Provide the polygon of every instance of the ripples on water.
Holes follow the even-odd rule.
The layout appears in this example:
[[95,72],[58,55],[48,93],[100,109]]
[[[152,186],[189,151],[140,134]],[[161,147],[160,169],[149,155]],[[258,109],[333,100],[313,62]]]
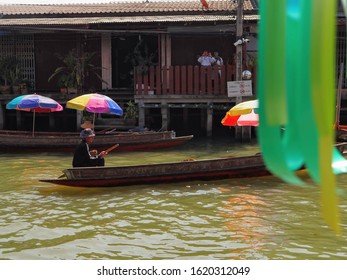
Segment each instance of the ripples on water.
[[[343,234],[337,237],[326,225],[319,215],[319,187],[312,185],[301,187],[288,185],[273,177],[203,182],[177,183],[168,185],[153,185],[96,189],[62,187],[37,182],[42,178],[57,178],[63,168],[71,167],[71,154],[5,154],[1,155],[0,238],[0,259],[263,259],[347,259],[346,181],[347,175],[338,176],[340,191],[340,205]],[[257,145],[234,146],[230,143],[210,142],[191,142],[179,148],[149,153],[113,153],[108,156],[106,165],[123,165],[135,163],[146,163],[205,158],[256,153]]]

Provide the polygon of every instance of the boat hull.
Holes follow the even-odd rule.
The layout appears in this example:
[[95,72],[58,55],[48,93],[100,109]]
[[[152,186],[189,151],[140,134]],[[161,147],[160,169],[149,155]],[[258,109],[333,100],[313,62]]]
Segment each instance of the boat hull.
[[[166,131],[162,132],[119,132],[107,134],[97,134],[92,148],[101,149],[106,149],[115,144],[120,144],[116,151],[137,151],[148,150],[172,147],[183,143],[193,138],[193,135],[176,137],[174,131]],[[0,151],[73,151],[80,140],[78,133],[62,133],[40,132],[36,133],[34,137],[30,133],[11,131],[0,131]]]
[[39,181],[61,185],[76,187],[110,187],[136,185],[157,184],[193,181],[217,180],[234,178],[257,177],[271,175],[266,168],[260,155],[255,156],[227,158],[205,160],[187,161],[168,163],[141,165],[113,167],[98,167],[76,168],[67,169],[63,171],[65,176],[65,179],[44,179]]

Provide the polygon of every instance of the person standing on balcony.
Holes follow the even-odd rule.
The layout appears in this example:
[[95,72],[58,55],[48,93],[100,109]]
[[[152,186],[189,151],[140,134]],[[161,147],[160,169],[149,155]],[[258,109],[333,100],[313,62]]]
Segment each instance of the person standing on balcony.
[[198,58],[198,62],[199,62],[201,66],[206,67],[210,66],[214,64],[216,62],[214,56],[213,58],[210,52],[209,54],[209,52],[205,50],[202,55]]
[[[207,68],[212,66],[215,62],[214,56],[213,58],[211,54],[211,53],[206,50],[205,50],[202,55],[198,58],[198,62],[200,63],[201,67],[201,83],[200,81],[201,90],[205,92],[206,87],[208,83],[207,78],[206,80],[207,74]],[[213,81],[213,72],[211,78]]]
[[221,76],[221,67],[223,64],[223,60],[221,56],[220,58],[218,51],[215,51],[214,54],[215,64],[219,65],[218,66],[218,72],[220,78]]

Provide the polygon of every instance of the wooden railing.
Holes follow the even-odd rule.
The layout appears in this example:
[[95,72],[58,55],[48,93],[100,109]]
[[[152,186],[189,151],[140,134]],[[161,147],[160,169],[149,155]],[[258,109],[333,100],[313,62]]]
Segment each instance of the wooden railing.
[[235,81],[235,65],[230,65],[222,66],[219,70],[217,65],[206,67],[187,65],[189,66],[183,66],[171,66],[167,67],[153,66],[149,67],[149,71],[145,73],[140,73],[139,68],[135,68],[134,73],[134,92],[135,96],[148,95],[190,95],[227,96],[227,81]]

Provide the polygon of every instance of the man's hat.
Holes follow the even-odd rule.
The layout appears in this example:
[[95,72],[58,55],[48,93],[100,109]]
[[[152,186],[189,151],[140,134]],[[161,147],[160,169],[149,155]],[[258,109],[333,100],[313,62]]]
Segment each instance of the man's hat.
[[94,137],[95,135],[94,131],[92,129],[88,128],[85,128],[87,129],[82,130],[80,134],[80,138],[84,139],[88,137]]
[[80,127],[84,129],[89,128],[93,128],[93,123],[90,121],[86,121],[88,120],[84,121],[84,123],[82,123]]

